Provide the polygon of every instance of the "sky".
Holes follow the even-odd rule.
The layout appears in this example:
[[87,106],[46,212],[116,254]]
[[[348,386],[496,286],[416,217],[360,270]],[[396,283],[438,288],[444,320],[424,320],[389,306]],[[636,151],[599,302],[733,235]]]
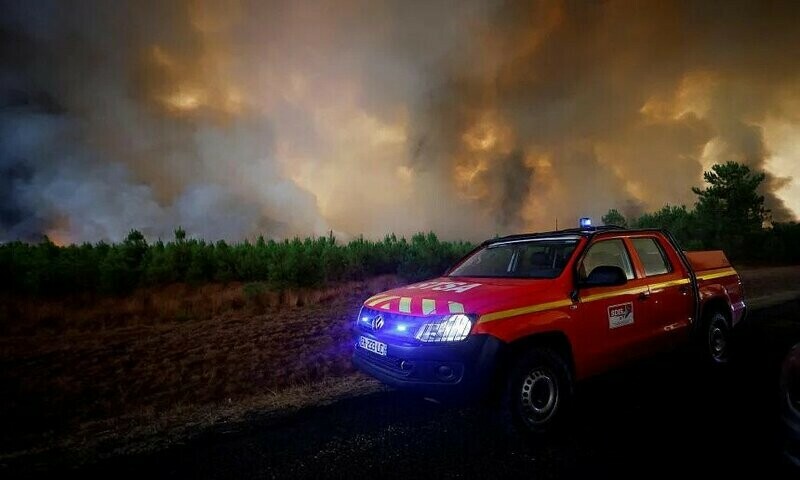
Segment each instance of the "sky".
[[582,215],[598,219],[612,207],[631,217],[669,204],[693,206],[692,186],[702,186],[702,172],[715,163],[737,161],[768,174],[763,191],[774,221],[796,221],[800,207],[800,2],[458,1],[238,1],[234,0],[114,1],[0,1],[0,197],[0,241],[35,241],[46,235],[58,243],[117,241],[136,228],[150,238],[170,238],[178,225],[192,236],[207,239],[282,238],[333,233],[343,239],[432,231],[444,238],[478,240],[500,234],[574,226]]

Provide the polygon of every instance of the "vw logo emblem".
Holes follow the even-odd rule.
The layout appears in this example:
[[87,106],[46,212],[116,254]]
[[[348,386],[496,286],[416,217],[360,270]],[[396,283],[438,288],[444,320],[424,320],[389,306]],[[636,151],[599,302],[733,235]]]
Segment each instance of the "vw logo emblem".
[[384,320],[381,315],[379,315],[372,319],[371,324],[372,329],[376,331],[381,329],[384,325]]

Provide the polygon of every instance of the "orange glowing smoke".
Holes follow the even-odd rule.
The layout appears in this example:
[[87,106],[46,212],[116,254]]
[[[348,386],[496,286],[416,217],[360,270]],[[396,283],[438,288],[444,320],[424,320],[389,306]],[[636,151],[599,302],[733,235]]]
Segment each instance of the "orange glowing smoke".
[[[725,126],[714,100],[726,86],[726,76],[712,65],[685,65],[673,70],[669,58],[659,62],[645,45],[660,44],[667,53],[682,49],[668,37],[691,27],[692,15],[679,3],[631,10],[612,2],[584,7],[559,1],[511,4],[502,9],[465,20],[453,46],[465,56],[437,59],[452,79],[443,90],[393,97],[392,84],[372,85],[359,69],[370,68],[360,58],[351,65],[337,59],[342,45],[369,50],[372,46],[351,44],[346,19],[310,4],[292,4],[275,33],[257,41],[259,58],[247,57],[233,38],[251,14],[235,1],[218,3],[196,0],[188,3],[188,28],[197,47],[188,54],[154,43],[148,58],[150,76],[159,80],[150,85],[148,97],[167,114],[186,121],[198,118],[229,122],[255,115],[273,116],[271,127],[279,171],[312,197],[320,218],[300,227],[379,235],[388,230],[407,232],[424,229],[485,232],[550,228],[558,217],[566,224],[583,215],[599,216],[613,206],[630,212],[658,208],[666,203],[692,203],[690,186],[699,183],[702,169],[730,157],[737,147],[723,135],[739,126]],[[410,102],[415,94],[453,100],[427,118],[416,112]],[[281,122],[282,111],[302,116],[306,123],[297,128]],[[368,43],[375,30],[367,23],[357,26]],[[370,15],[379,19],[388,6],[373,5]],[[739,160],[764,162],[745,153]],[[252,198],[254,189],[241,188],[241,194]],[[365,102],[368,88],[377,96]],[[363,8],[356,2],[343,10]],[[248,70],[251,79],[235,73]],[[264,209],[275,216],[276,208]]]
[[[409,9],[404,2],[269,2],[185,0],[176,4],[130,2],[125,8],[75,7],[78,43],[58,31],[43,51],[33,40],[29,58],[57,63],[54,75],[39,63],[25,77],[30,85],[50,85],[59,78],[88,79],[53,89],[54,103],[75,126],[40,138],[55,139],[46,152],[28,152],[37,187],[23,210],[46,220],[45,231],[59,242],[122,238],[131,227],[166,238],[178,224],[201,237],[234,239],[335,233],[344,238],[363,234],[370,238],[432,230],[444,237],[477,239],[504,233],[571,225],[584,215],[598,218],[612,207],[630,216],[667,205],[693,204],[690,187],[702,184],[702,171],[717,162],[739,161],[770,174],[764,193],[775,220],[792,219],[800,209],[800,92],[800,66],[787,60],[800,44],[798,4],[738,4],[721,15],[717,6],[703,2],[650,2],[633,7],[625,2],[486,2],[466,0],[456,8],[443,2],[426,2]],[[29,115],[30,130],[44,128]],[[63,168],[63,152],[76,152]],[[117,35],[113,28],[134,24]]]

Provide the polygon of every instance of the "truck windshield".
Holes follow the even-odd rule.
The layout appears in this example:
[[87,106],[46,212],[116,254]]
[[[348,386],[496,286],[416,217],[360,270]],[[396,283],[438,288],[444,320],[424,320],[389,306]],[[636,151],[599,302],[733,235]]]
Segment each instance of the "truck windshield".
[[475,252],[449,273],[449,276],[526,278],[554,278],[560,275],[574,251],[578,243],[578,237],[568,237],[564,238],[530,239],[492,243]]

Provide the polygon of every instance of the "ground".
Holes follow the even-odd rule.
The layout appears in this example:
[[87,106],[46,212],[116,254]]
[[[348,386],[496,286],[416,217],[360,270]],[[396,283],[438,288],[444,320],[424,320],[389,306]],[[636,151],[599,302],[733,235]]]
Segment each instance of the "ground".
[[172,478],[177,477],[210,478],[560,478],[568,477],[599,478],[693,475],[703,471],[724,479],[756,467],[763,478],[797,478],[780,459],[781,443],[777,427],[777,361],[792,339],[800,340],[800,324],[794,316],[800,303],[792,302],[758,311],[737,337],[737,354],[731,367],[721,372],[699,369],[684,353],[665,355],[582,384],[578,390],[572,420],[559,437],[533,443],[507,431],[493,414],[479,408],[439,405],[397,392],[380,392],[344,400],[322,407],[311,407],[283,417],[253,417],[239,425],[213,430],[184,444],[153,454],[117,457],[75,472],[88,477]]
[[291,308],[269,306],[257,314],[247,307],[198,319],[177,319],[168,323],[122,322],[101,330],[82,329],[8,334],[0,340],[3,392],[11,392],[3,401],[3,469],[14,475],[46,474],[81,465],[83,473],[143,476],[261,477],[382,475],[494,476],[535,471],[540,479],[591,472],[610,476],[619,470],[631,472],[642,462],[678,469],[695,460],[710,468],[715,458],[732,469],[757,463],[779,465],[773,425],[776,358],[795,335],[797,303],[790,300],[800,283],[800,269],[788,267],[743,271],[747,293],[759,310],[740,334],[741,353],[728,373],[711,376],[687,363],[682,356],[667,356],[581,385],[573,423],[563,437],[542,445],[531,445],[498,428],[495,418],[479,409],[441,406],[386,390],[369,379],[354,373],[349,365],[349,324],[360,300],[378,286],[361,284],[317,303]]

